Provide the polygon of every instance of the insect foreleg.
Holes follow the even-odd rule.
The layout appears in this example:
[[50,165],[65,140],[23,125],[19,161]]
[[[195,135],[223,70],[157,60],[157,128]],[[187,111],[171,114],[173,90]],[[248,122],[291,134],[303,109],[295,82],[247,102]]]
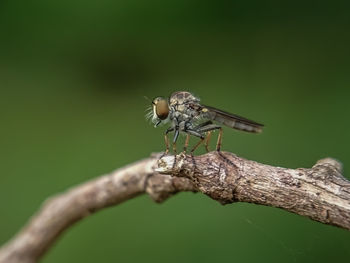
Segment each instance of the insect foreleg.
[[164,136],[164,138],[166,146],[165,154],[168,154],[169,150],[169,144],[168,133],[174,131],[174,128],[168,128],[165,133]]

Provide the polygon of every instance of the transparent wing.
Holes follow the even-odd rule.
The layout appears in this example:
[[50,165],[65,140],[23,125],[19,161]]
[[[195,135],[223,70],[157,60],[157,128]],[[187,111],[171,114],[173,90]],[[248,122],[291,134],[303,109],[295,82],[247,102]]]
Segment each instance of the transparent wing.
[[256,122],[237,115],[226,112],[210,106],[205,106],[204,104],[202,109],[203,115],[203,117],[213,120],[228,127],[243,131],[255,133],[257,133],[261,132],[264,125]]

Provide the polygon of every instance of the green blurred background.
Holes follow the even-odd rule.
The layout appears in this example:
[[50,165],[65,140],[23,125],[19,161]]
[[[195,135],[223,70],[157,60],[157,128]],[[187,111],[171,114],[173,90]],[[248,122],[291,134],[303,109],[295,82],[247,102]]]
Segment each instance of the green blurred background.
[[[144,97],[167,96],[176,90],[189,90],[200,96],[203,102],[266,124],[266,128],[261,135],[252,135],[225,129],[223,149],[256,161],[286,167],[310,167],[320,158],[330,156],[343,161],[347,178],[350,165],[349,136],[350,62],[349,1],[282,1],[236,1],[115,1],[108,0],[94,1],[33,1],[1,0],[0,5],[0,158],[0,244],[4,243],[20,229],[48,196],[164,149],[163,128],[155,129],[144,120],[145,108],[150,104]],[[90,216],[67,231],[44,257],[42,262],[304,262],[341,262],[350,259],[350,232],[338,228],[321,224],[279,209],[248,204],[220,205],[201,194],[181,193],[159,205],[152,202],[148,196],[143,196]]]

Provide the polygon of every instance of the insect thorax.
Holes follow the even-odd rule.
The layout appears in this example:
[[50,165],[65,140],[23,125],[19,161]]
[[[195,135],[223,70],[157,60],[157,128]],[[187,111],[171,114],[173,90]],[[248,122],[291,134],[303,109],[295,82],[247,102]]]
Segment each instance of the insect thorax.
[[193,124],[199,115],[198,107],[200,99],[194,96],[190,93],[185,91],[179,91],[181,92],[176,92],[172,94],[169,100],[169,104],[171,113],[171,119],[172,119],[174,123],[175,121],[181,126],[185,124],[185,123],[192,124]]

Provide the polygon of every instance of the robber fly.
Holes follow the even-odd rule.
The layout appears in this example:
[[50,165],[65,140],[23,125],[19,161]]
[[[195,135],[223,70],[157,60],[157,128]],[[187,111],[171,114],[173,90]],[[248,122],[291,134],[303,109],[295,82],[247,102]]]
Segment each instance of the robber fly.
[[173,150],[176,154],[176,142],[180,132],[186,133],[186,138],[184,146],[184,152],[186,152],[189,142],[190,135],[200,138],[200,141],[191,149],[191,155],[201,143],[204,143],[206,150],[209,151],[209,141],[211,136],[211,132],[215,130],[219,130],[216,148],[217,151],[220,151],[222,138],[222,127],[217,124],[222,124],[231,128],[247,132],[256,133],[261,133],[263,125],[248,119],[208,106],[200,104],[200,99],[189,92],[184,91],[180,91],[172,94],[169,99],[162,97],[156,97],[152,102],[152,107],[148,115],[156,127],[163,123],[170,123],[170,127],[166,131],[164,136],[166,147],[165,154],[168,154],[169,150],[169,142],[168,135],[170,132],[174,132],[173,142]]

